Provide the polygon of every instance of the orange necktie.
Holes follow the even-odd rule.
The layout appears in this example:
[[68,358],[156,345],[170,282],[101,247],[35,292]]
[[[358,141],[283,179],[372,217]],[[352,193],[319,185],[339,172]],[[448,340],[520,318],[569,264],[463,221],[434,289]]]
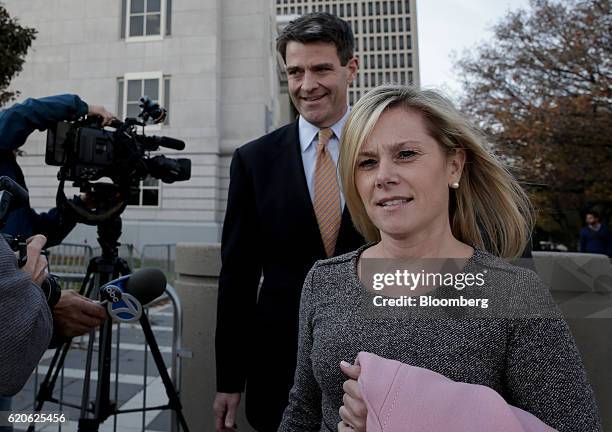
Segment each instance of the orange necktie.
[[341,220],[340,193],[337,180],[336,167],[326,147],[330,139],[333,135],[333,131],[330,128],[320,129],[318,135],[317,156],[314,177],[314,208],[325,250],[328,257],[331,257],[334,253]]

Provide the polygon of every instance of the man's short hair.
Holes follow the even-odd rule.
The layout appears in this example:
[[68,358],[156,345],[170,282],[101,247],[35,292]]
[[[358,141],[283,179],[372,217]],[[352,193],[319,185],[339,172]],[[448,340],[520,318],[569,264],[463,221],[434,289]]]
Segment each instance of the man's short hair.
[[294,41],[304,44],[316,42],[322,42],[331,43],[335,45],[341,65],[344,67],[354,54],[354,38],[352,30],[350,26],[347,22],[336,16],[326,12],[314,12],[302,16],[292,21],[286,26],[278,37],[276,42],[277,50],[281,55],[284,61],[286,61],[286,47],[289,42]]
[[589,214],[593,216],[597,219],[599,220],[600,219],[600,215],[598,211],[594,210],[590,210],[586,212],[586,215],[590,215]]

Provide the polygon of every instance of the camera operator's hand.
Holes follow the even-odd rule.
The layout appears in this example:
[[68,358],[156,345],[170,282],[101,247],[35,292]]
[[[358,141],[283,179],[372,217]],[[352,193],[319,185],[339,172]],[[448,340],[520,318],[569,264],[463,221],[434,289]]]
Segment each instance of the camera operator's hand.
[[54,324],[61,335],[67,337],[73,337],[82,335],[99,326],[106,318],[106,311],[104,307],[70,290],[62,290],[60,299],[54,307],[52,311]]
[[108,111],[102,106],[94,105],[88,105],[88,116],[98,116],[102,118],[102,126],[106,126],[110,124],[112,120],[117,119],[115,115]]
[[41,235],[36,235],[27,239],[27,262],[21,270],[31,275],[33,282],[39,286],[41,286],[48,273],[48,263],[46,257],[40,254],[47,240],[45,236]]

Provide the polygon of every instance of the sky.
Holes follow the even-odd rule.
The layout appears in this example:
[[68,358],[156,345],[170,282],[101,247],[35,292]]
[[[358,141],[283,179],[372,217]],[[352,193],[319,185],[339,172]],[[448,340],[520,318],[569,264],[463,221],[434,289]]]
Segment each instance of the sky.
[[460,57],[464,50],[469,50],[492,37],[492,27],[504,17],[508,11],[528,7],[528,0],[417,0],[417,16],[419,55],[422,87],[434,87],[444,91],[456,101],[463,92],[451,59],[451,54],[455,51]]

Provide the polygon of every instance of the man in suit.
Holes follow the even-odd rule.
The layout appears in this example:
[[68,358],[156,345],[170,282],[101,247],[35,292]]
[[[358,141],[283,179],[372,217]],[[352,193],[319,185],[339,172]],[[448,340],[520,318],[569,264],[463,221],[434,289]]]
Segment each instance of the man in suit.
[[[236,411],[246,384],[246,411],[249,422],[258,432],[277,431],[293,381],[296,360],[299,302],[305,276],[315,261],[354,250],[365,242],[353,226],[337,181],[336,170],[342,128],[348,116],[347,88],[357,75],[358,61],[353,55],[354,39],[348,23],[328,13],[310,13],[291,22],[277,39],[277,49],[285,61],[290,97],[299,114],[298,120],[237,149],[231,163],[228,202],[222,237],[222,267],[219,284],[216,341],[217,393],[214,405],[217,431],[233,430]],[[258,287],[263,273],[263,282],[258,293]]]

